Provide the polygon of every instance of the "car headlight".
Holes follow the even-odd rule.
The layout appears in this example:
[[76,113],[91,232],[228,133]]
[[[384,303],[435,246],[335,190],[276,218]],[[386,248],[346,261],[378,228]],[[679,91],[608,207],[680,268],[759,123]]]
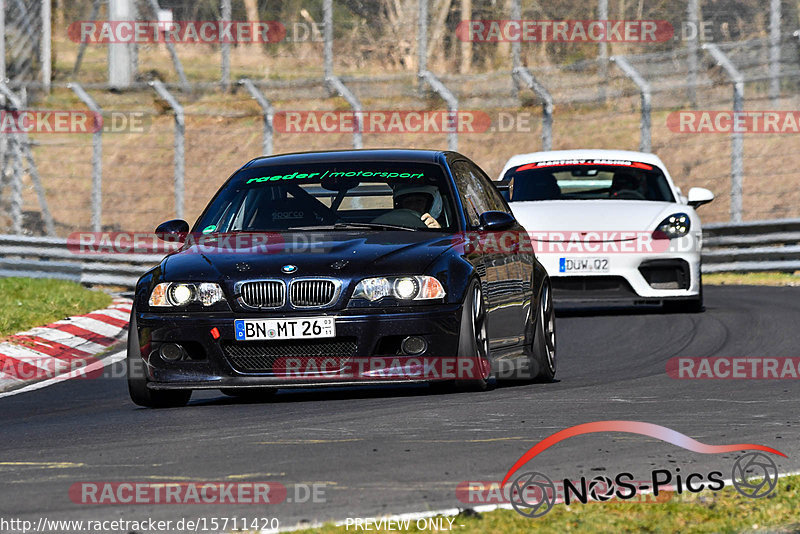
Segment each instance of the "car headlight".
[[353,294],[352,299],[365,299],[371,301],[375,301],[385,297],[393,297],[399,300],[429,300],[443,298],[446,293],[441,283],[435,277],[427,276],[399,276],[395,277],[374,277],[361,280],[357,285]]
[[688,215],[684,213],[675,213],[664,219],[657,227],[652,236],[657,239],[672,239],[682,237],[688,234],[690,227],[690,219]]
[[151,294],[149,301],[149,306],[160,307],[179,307],[187,305],[194,302],[198,302],[205,306],[210,306],[218,302],[225,300],[221,287],[215,283],[161,283],[155,286]]

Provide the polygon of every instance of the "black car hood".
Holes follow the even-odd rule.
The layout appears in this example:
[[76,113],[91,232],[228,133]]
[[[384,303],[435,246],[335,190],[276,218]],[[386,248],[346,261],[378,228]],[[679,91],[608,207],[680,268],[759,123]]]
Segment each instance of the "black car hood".
[[234,234],[228,241],[189,243],[163,260],[161,266],[162,279],[169,281],[234,281],[257,278],[286,276],[281,269],[287,265],[297,266],[291,276],[331,276],[345,278],[364,275],[423,274],[426,267],[455,243],[456,235],[422,231],[402,231],[342,230],[319,232],[286,232],[268,235],[257,244],[248,239],[237,241]]

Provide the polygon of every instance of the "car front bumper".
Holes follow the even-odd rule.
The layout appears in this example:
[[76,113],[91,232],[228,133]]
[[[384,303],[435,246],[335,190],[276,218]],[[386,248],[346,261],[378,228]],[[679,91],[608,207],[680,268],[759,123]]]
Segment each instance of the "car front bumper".
[[591,255],[587,254],[581,255],[594,258],[600,256],[608,260],[608,270],[603,272],[565,272],[565,267],[562,263],[562,258],[580,258],[580,255],[540,253],[536,256],[545,267],[552,280],[554,289],[553,296],[558,303],[605,302],[617,302],[656,303],[667,300],[680,300],[697,298],[701,290],[701,261],[699,252],[681,253],[625,254]]
[[[428,374],[413,371],[390,374],[383,371],[386,367],[416,361],[452,360],[457,356],[458,338],[461,315],[461,304],[453,305],[421,306],[417,309],[406,308],[392,312],[381,310],[349,309],[332,312],[298,312],[290,314],[229,313],[183,314],[142,312],[136,315],[141,357],[145,363],[146,380],[150,389],[205,389],[261,387],[305,387],[325,385],[427,381],[438,378],[436,369]],[[266,319],[316,317],[333,316],[336,321],[336,337],[316,340],[256,341],[236,341],[234,329],[234,319]],[[427,349],[418,355],[403,354],[399,344],[408,336],[419,336],[425,340]],[[180,361],[170,362],[161,357],[160,350],[167,343],[179,344],[185,353]],[[220,335],[215,339],[211,332],[215,327]],[[251,362],[262,362],[255,366]]]

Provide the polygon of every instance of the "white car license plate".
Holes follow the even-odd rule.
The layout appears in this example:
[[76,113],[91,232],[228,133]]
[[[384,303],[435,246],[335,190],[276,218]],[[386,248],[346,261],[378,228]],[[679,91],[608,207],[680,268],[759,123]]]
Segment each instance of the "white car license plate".
[[272,319],[238,319],[234,321],[236,340],[269,340],[292,339],[321,338],[330,338],[336,336],[335,321],[334,317],[310,317],[306,318]]
[[603,273],[609,271],[609,259],[606,257],[561,257],[559,260],[559,273],[586,273],[599,272]]

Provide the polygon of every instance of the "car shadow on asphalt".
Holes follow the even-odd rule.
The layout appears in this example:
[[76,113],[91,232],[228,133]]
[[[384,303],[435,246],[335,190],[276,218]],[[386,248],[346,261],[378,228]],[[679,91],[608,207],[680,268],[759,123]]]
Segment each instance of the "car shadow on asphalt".
[[697,315],[697,313],[689,313],[677,310],[666,309],[659,305],[619,306],[610,305],[600,306],[562,306],[556,305],[555,308],[556,317],[581,317],[604,316],[638,316],[661,315]]
[[296,403],[341,400],[374,399],[406,398],[413,397],[454,397],[458,395],[472,395],[491,394],[492,390],[526,386],[545,386],[559,383],[557,379],[549,383],[525,381],[503,381],[499,384],[493,381],[488,391],[482,392],[475,392],[454,388],[442,388],[422,383],[395,385],[368,385],[341,387],[330,387],[307,389],[290,389],[280,390],[277,394],[249,397],[231,397],[220,394],[211,398],[193,399],[189,405],[200,406],[266,404]]

